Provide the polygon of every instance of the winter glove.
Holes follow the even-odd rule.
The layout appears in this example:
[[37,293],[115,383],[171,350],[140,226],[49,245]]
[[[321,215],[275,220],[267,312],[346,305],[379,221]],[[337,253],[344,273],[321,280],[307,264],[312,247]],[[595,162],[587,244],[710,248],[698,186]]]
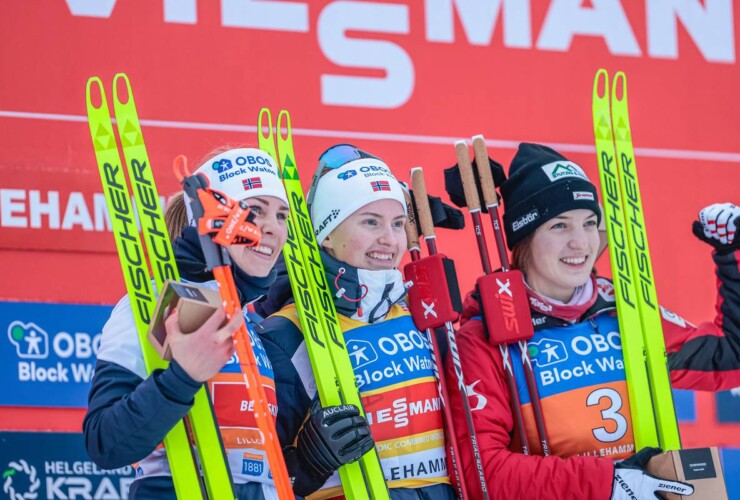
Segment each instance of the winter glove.
[[[467,206],[465,198],[459,166],[456,164],[444,170],[444,174],[445,188],[451,200],[456,206],[461,207]],[[489,157],[489,167],[493,177],[494,183],[497,188],[507,179],[502,165]],[[487,214],[487,209],[485,205],[482,201],[484,200],[482,188],[479,181],[477,163],[473,158],[472,165],[475,181],[478,192],[479,200],[481,200],[481,211]]]
[[[465,228],[465,221],[462,212],[458,209],[450,205],[443,202],[440,197],[433,196],[429,194],[427,196],[434,227],[458,230]],[[418,215],[416,207],[416,202],[413,191],[409,187],[407,183],[401,182],[402,187],[409,193],[412,201],[412,207],[417,221]]]
[[693,222],[693,232],[698,238],[714,247],[718,252],[723,254],[731,252],[740,247],[740,238],[735,238],[738,227],[740,227],[740,207],[730,203],[717,203],[704,208],[699,213],[699,220]]
[[322,408],[317,399],[312,406],[308,419],[299,433],[296,447],[285,449],[286,465],[294,478],[294,491],[297,495],[305,496],[319,489],[333,473],[342,465],[356,461],[373,447],[374,443],[367,420],[361,416],[357,407],[353,405],[344,405]]
[[611,500],[635,500],[660,498],[656,492],[674,493],[685,497],[694,493],[694,486],[678,481],[662,479],[654,476],[645,471],[647,464],[652,457],[662,453],[661,448],[647,448],[641,450],[631,457],[615,464],[613,487]]

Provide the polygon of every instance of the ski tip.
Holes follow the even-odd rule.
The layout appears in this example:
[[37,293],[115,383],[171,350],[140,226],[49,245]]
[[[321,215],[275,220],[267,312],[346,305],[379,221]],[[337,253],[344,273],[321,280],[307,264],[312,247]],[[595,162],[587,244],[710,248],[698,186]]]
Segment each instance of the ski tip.
[[410,175],[413,176],[415,171],[422,171],[423,173],[423,168],[419,166],[418,166],[410,169]]
[[[98,76],[94,76],[89,78],[86,84],[86,98],[88,107],[88,111],[91,107],[92,109],[99,110],[105,107],[105,93],[102,81]],[[94,90],[96,91],[94,95]]]
[[467,144],[466,140],[462,139],[454,142],[455,147],[462,145],[467,146]]
[[478,141],[478,140],[486,142],[485,141],[483,134],[478,134],[472,137],[473,142],[474,141]]

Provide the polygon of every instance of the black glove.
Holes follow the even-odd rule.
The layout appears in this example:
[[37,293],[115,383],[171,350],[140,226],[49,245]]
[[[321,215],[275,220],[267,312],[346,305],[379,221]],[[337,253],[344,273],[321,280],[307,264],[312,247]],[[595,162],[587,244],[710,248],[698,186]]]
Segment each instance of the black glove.
[[[331,475],[335,471],[342,465],[353,462],[373,448],[374,443],[367,420],[361,416],[357,407],[353,405],[344,405],[322,408],[317,399],[312,406],[309,417],[298,435],[296,448],[285,450],[286,465],[294,478],[294,490],[297,495],[306,496],[321,487]],[[292,461],[297,467],[291,466]]]
[[696,237],[714,247],[717,252],[723,254],[728,253],[740,248],[740,237],[736,237],[736,233],[740,227],[740,207],[730,203],[718,203],[706,207],[699,212],[699,220],[693,222],[692,230]]
[[[433,196],[428,194],[427,196],[433,223],[434,227],[458,230],[465,228],[465,222],[464,217],[461,211],[442,201],[440,197]],[[402,187],[409,193],[411,200],[411,205],[416,219],[418,222],[418,212],[416,206],[416,202],[413,190],[411,190],[407,183],[401,182]]]
[[615,464],[613,487],[611,500],[637,500],[645,498],[659,498],[657,492],[667,492],[685,496],[693,494],[694,487],[683,482],[658,478],[646,472],[645,469],[650,459],[654,456],[663,452],[660,448],[652,448],[646,447],[631,457]]
[[[445,189],[453,203],[459,207],[467,207],[458,164],[456,164],[451,167],[444,170]],[[489,157],[489,167],[491,171],[495,186],[499,188],[506,179],[503,166]],[[474,159],[472,161],[472,166],[482,212],[487,214],[487,209],[484,202],[482,188],[479,181],[477,165]]]

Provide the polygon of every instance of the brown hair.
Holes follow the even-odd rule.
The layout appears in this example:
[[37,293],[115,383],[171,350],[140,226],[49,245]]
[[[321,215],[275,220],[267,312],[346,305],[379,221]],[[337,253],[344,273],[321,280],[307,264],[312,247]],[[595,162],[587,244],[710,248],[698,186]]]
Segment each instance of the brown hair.
[[181,235],[183,229],[188,225],[188,221],[185,201],[184,196],[184,192],[180,191],[171,198],[168,203],[165,210],[164,217],[165,222],[170,240],[173,241]]
[[526,270],[532,259],[532,253],[531,246],[534,236],[534,232],[533,232],[515,244],[511,251],[511,268],[519,270],[526,274]]

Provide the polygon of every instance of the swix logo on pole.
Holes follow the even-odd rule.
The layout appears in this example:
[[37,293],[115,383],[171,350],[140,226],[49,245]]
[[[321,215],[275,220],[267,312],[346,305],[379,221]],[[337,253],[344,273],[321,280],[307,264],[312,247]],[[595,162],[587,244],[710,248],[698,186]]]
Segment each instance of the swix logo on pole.
[[504,293],[513,298],[513,297],[512,293],[510,289],[511,283],[509,279],[506,280],[506,283],[502,283],[497,277],[496,281],[499,286],[498,294],[500,295]]
[[431,315],[435,318],[439,317],[438,316],[434,309],[435,305],[435,303],[433,302],[429,304],[425,303],[422,299],[421,304],[424,309],[424,317],[426,318],[430,315]]

